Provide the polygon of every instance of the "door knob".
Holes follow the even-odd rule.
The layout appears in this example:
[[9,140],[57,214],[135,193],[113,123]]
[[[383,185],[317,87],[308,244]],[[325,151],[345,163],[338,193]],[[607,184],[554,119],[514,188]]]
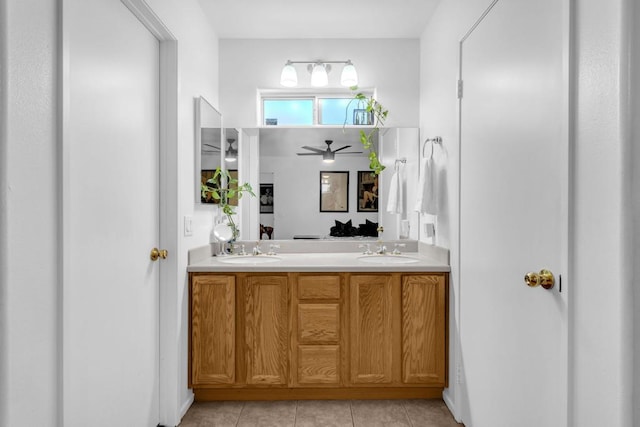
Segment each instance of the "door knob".
[[538,273],[530,272],[525,275],[524,280],[528,286],[533,287],[541,286],[545,289],[549,290],[553,287],[555,283],[555,279],[553,273],[547,269],[543,269]]
[[154,247],[151,251],[150,255],[150,259],[153,261],[157,261],[159,257],[160,258],[165,259],[168,257],[168,251],[165,249],[158,250],[160,249]]

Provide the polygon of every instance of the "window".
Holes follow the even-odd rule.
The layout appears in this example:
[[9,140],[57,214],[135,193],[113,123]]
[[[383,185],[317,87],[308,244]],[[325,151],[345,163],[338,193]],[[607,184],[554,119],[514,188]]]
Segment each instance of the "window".
[[314,125],[314,99],[263,99],[263,113],[264,121],[263,125]]
[[301,126],[324,125],[328,126],[343,125],[373,125],[373,115],[366,112],[366,106],[364,102],[354,100],[352,94],[329,95],[289,96],[285,94],[272,95],[262,95],[262,126]]

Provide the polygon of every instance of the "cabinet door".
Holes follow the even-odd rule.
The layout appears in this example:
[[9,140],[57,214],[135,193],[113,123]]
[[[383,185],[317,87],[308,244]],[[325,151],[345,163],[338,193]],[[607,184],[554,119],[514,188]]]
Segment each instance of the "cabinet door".
[[350,349],[351,357],[351,382],[355,384],[379,384],[392,382],[392,328],[393,324],[392,313],[393,309],[392,286],[393,280],[391,275],[381,274],[374,275],[352,275],[350,281],[350,315],[351,337]]
[[193,385],[214,384],[233,384],[235,380],[235,339],[236,329],[235,320],[236,316],[235,307],[235,277],[223,275],[194,275],[192,279],[191,317],[191,379]]
[[404,383],[416,383],[445,385],[446,350],[446,342],[445,331],[446,323],[445,300],[446,283],[444,275],[403,275],[402,280],[402,379]]
[[247,375],[247,384],[262,384],[283,385],[287,384],[288,359],[287,355],[288,319],[288,280],[286,275],[274,276],[264,275],[246,276],[245,289],[245,337],[247,349],[246,359]]

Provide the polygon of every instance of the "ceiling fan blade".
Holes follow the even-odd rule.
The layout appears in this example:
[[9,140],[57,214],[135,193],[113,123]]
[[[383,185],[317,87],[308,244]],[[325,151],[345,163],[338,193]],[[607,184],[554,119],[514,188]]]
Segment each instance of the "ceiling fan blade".
[[338,153],[334,152],[336,154],[361,154],[364,152],[360,151],[358,152],[342,152]]
[[322,152],[318,153],[296,153],[296,154],[301,156],[318,155],[323,155],[324,153],[325,152]]
[[351,147],[351,145],[348,145],[344,146],[340,148],[333,151],[335,153],[345,149]]
[[206,144],[206,143],[202,145],[213,148],[217,150],[220,150],[220,148],[216,146],[210,144]]
[[306,149],[312,151],[316,152],[314,153],[322,154],[326,152],[327,151],[319,149],[317,148],[308,146],[304,146],[300,148]]

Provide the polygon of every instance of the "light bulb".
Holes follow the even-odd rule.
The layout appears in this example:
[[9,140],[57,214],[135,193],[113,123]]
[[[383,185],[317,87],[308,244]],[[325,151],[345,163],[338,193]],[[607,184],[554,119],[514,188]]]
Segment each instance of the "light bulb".
[[320,63],[316,63],[313,67],[311,78],[311,85],[315,87],[322,87],[328,85],[328,76],[327,71],[324,64]]
[[298,85],[297,77],[297,73],[295,68],[289,60],[282,70],[281,76],[281,80],[280,82],[282,86],[289,87],[294,87]]
[[358,78],[356,69],[349,59],[344,67],[342,71],[341,78],[341,86],[352,87],[358,85]]

